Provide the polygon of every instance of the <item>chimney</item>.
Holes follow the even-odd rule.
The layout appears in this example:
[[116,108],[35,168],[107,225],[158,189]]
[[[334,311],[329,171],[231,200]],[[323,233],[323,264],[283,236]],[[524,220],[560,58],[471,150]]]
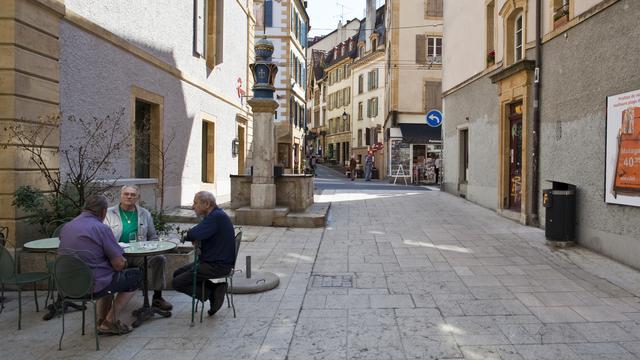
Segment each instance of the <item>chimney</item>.
[[340,42],[344,41],[345,36],[344,32],[345,32],[342,22],[342,20],[341,19],[338,23],[337,28],[337,38],[338,36],[336,43],[340,43]]
[[372,34],[375,27],[376,15],[376,0],[366,0],[366,20],[365,24],[366,32],[365,30],[366,38],[366,49],[369,50],[371,49],[371,41],[370,37]]

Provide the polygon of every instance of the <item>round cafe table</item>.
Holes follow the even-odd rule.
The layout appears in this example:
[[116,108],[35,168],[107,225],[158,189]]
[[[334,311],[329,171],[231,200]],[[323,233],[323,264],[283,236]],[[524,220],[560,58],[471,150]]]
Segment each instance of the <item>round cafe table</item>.
[[[45,306],[48,311],[43,317],[43,320],[50,320],[55,316],[61,314],[61,311],[67,311],[67,307],[69,306],[77,310],[83,310],[84,306],[69,302],[61,303],[61,298],[58,298],[54,303],[53,297],[54,283],[53,278],[53,274],[51,274],[47,296],[45,302]],[[49,265],[47,255],[56,253],[59,246],[60,241],[58,237],[51,238],[47,238],[35,240],[26,243],[22,246],[25,251],[37,253],[44,253],[45,259],[45,263],[49,269]],[[50,295],[52,298],[52,304],[47,305]]]
[[23,247],[26,250],[32,252],[45,252],[45,253],[57,251],[60,241],[58,237],[54,237],[52,238],[48,238],[36,240],[31,241],[24,244]]
[[[151,318],[156,314],[166,317],[171,316],[171,312],[152,307],[150,305],[148,294],[148,284],[147,273],[148,257],[169,252],[176,248],[177,244],[170,241],[144,241],[127,244],[129,246],[124,247],[125,256],[130,257],[143,257],[144,261],[143,269],[143,296],[144,300],[141,308],[134,310],[133,315],[137,319],[131,324],[134,328],[139,326],[145,321]],[[125,246],[125,243],[120,245]]]

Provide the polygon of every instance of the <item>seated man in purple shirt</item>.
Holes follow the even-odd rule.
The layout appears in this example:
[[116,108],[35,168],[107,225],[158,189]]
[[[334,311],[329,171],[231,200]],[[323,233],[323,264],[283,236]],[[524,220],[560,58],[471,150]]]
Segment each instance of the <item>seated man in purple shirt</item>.
[[[64,226],[60,233],[60,245],[58,251],[58,255],[71,255],[76,256],[86,263],[92,270],[94,281],[94,297],[103,297],[98,301],[99,334],[123,334],[132,331],[129,327],[115,318],[115,314],[122,313],[122,310],[140,287],[143,273],[137,268],[127,269],[127,261],[123,256],[124,252],[116,240],[109,226],[102,224],[107,212],[108,205],[107,198],[102,195],[92,195],[87,198],[82,213]],[[111,296],[103,296],[108,293],[117,293],[113,308],[111,308]]]

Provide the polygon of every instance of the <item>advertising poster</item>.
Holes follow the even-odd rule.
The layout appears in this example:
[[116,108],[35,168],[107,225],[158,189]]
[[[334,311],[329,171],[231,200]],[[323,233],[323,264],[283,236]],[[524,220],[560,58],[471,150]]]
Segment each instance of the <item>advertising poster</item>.
[[605,181],[605,201],[608,203],[635,206],[640,206],[640,90],[607,97],[607,134]]

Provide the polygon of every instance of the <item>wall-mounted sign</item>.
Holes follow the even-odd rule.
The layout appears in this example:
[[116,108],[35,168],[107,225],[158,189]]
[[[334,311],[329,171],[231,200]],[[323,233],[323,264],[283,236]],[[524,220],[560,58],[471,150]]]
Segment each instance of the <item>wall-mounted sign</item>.
[[636,206],[640,206],[640,89],[622,94],[607,97],[607,115],[605,187],[605,201],[609,203]]

